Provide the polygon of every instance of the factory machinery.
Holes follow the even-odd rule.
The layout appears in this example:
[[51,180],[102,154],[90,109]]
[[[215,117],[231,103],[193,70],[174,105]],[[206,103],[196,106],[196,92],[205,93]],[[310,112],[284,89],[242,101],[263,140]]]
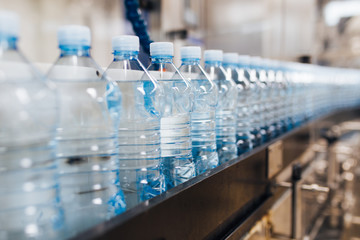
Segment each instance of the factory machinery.
[[96,226],[78,235],[74,239],[148,239],[155,240],[178,239],[348,239],[359,235],[357,227],[360,223],[360,209],[356,201],[358,192],[354,189],[360,181],[360,169],[358,165],[360,153],[360,109],[351,108],[337,111],[307,123],[268,143],[238,158],[228,162],[131,209],[123,214]]

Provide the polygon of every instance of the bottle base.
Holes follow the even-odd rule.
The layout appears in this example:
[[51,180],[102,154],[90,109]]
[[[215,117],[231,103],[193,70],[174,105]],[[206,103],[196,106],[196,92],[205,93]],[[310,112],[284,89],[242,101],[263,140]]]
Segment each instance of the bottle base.
[[195,177],[195,165],[191,158],[168,157],[163,157],[162,160],[160,169],[164,179],[165,183],[165,191],[166,191]]

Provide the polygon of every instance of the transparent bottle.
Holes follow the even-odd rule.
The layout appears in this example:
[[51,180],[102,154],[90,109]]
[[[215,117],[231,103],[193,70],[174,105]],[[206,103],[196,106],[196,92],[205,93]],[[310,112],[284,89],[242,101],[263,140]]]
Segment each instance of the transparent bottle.
[[277,106],[278,126],[280,134],[287,132],[289,130],[290,121],[289,123],[288,111],[287,113],[289,103],[288,96],[288,91],[290,91],[289,84],[284,73],[284,67],[282,62],[278,61],[274,61],[275,80],[278,89],[278,93],[276,102]]
[[55,154],[55,133],[57,113],[55,90],[45,83],[44,78],[39,73],[18,50],[17,45],[18,40],[19,18],[14,12],[0,11],[0,127],[0,239],[55,239],[59,237],[59,231],[63,224],[63,215],[59,203],[56,159]]
[[167,190],[182,183],[187,181],[195,176],[195,164],[192,155],[191,130],[190,120],[193,101],[191,86],[190,82],[183,77],[173,63],[173,44],[169,42],[157,42],[150,44],[151,63],[148,69],[150,73],[160,84],[164,90],[165,98],[163,102],[163,112],[161,120],[161,142],[162,172],[165,178],[165,182]]
[[224,67],[226,70],[229,77],[235,82],[237,91],[236,94],[237,94],[236,103],[236,141],[239,155],[249,151],[253,148],[253,142],[254,137],[251,132],[251,128],[252,120],[250,110],[252,106],[250,106],[251,96],[253,90],[253,86],[250,82],[246,77],[244,73],[244,69],[238,67],[239,58],[237,53],[224,53]]
[[260,102],[259,106],[262,118],[262,122],[261,133],[263,142],[269,141],[273,138],[273,134],[274,128],[272,124],[272,115],[271,111],[272,107],[271,94],[271,89],[269,85],[267,71],[266,67],[263,60],[259,57],[251,57],[251,65],[254,70],[254,78],[258,83],[261,88],[260,93]]
[[303,116],[302,118],[303,102],[303,98],[302,96],[303,92],[302,73],[300,69],[301,69],[301,64],[297,63],[292,63],[292,75],[293,91],[292,104],[293,110],[292,108],[293,114],[293,125],[294,127],[298,127],[302,124]]
[[242,98],[246,98],[248,109],[248,113],[249,117],[247,122],[250,122],[250,132],[252,136],[252,144],[253,148],[262,145],[261,125],[262,127],[262,117],[260,109],[261,99],[261,87],[257,78],[256,74],[256,70],[251,68],[250,61],[250,56],[244,55],[238,55],[238,66],[237,71],[239,80],[238,81],[242,84],[237,84],[238,88],[245,88],[241,86],[246,85],[245,89],[244,89],[246,94],[241,94]]
[[164,182],[160,174],[160,128],[161,108],[163,92],[159,84],[147,71],[138,59],[139,49],[139,38],[136,36],[129,36],[125,35],[112,38],[112,46],[114,58],[112,62],[108,67],[105,73],[111,80],[116,81],[122,95],[120,122],[118,135],[120,170],[120,182],[125,195],[127,206],[132,207],[140,202],[155,196],[164,191]]
[[219,163],[221,164],[237,157],[238,148],[242,149],[242,146],[237,146],[237,131],[236,124],[237,118],[236,113],[237,91],[236,85],[230,74],[226,72],[222,65],[223,57],[223,52],[220,50],[207,50],[204,52],[205,70],[211,80],[216,84],[218,91],[218,103],[216,109],[216,138],[217,150],[219,158]]
[[189,52],[189,55],[184,54],[182,57],[182,63],[179,69],[183,76],[190,80],[194,97],[194,103],[191,115],[191,128],[192,148],[192,152],[196,167],[197,176],[202,173],[219,165],[219,160],[216,148],[215,119],[216,113],[216,108],[218,100],[218,90],[214,82],[208,78],[207,74],[200,65],[201,53],[201,49],[197,48],[197,50]]
[[267,74],[267,82],[266,80],[268,94],[267,98],[268,100],[267,107],[269,122],[269,131],[272,130],[272,139],[281,135],[283,131],[283,127],[281,119],[282,98],[281,100],[282,93],[281,83],[278,75],[276,69],[276,64],[274,60],[268,59],[263,59],[264,66],[266,70]]
[[103,74],[102,70],[90,56],[90,29],[84,26],[70,25],[58,28],[58,40],[61,53],[59,57],[48,73],[48,80],[56,86],[60,113],[58,126],[56,130],[57,147],[56,152],[58,160],[60,187],[60,195],[65,214],[65,221],[67,234],[72,235],[77,232],[108,219],[124,211],[125,207],[124,197],[119,185],[119,167],[117,134],[121,103],[121,95],[116,84],[108,80]]
[[259,133],[261,137],[261,144],[265,143],[267,140],[266,124],[266,120],[267,118],[264,105],[263,102],[263,98],[264,94],[263,91],[266,86],[264,85],[262,81],[259,80],[260,76],[259,57],[250,57],[249,64],[250,82],[251,82],[258,87],[255,88],[257,89],[256,93],[256,103],[257,111],[255,115],[260,115],[258,123],[260,127],[259,129]]
[[284,77],[286,84],[286,103],[285,107],[286,117],[286,126],[288,131],[294,129],[293,106],[294,100],[293,102],[294,94],[294,87],[293,78],[292,80],[293,73],[290,62],[283,62],[284,67],[283,69]]

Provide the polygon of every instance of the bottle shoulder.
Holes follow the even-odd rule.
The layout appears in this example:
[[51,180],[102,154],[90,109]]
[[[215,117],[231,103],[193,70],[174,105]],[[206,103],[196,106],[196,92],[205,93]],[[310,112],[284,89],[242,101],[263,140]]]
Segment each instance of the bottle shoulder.
[[91,57],[81,56],[64,56],[57,59],[57,60],[50,69],[47,74],[48,80],[61,81],[106,81],[108,80],[104,74],[103,70]]
[[226,69],[222,68],[224,67],[218,66],[205,65],[205,71],[211,80],[221,82],[228,82],[230,85],[232,81],[233,82],[231,69],[224,70]]
[[104,75],[109,79],[115,81],[135,81],[139,80],[144,81],[153,81],[155,85],[157,83],[156,79],[153,78],[142,64],[137,59],[133,59],[131,60],[121,60],[113,61],[108,67],[105,71]]
[[190,80],[190,82],[197,82],[197,84],[201,84],[206,85],[211,87],[214,86],[216,87],[214,82],[209,75],[199,64],[195,64],[191,65],[182,64],[179,68],[180,71],[182,75],[186,78]]
[[158,82],[165,80],[165,81],[170,80],[175,80],[189,84],[188,80],[181,74],[178,68],[171,62],[153,62],[148,66],[147,70],[153,78],[154,77]]
[[178,70],[175,65],[171,62],[151,62],[147,69],[148,71],[161,72],[168,72],[174,74],[177,72],[178,72]]
[[0,82],[11,82],[44,81],[44,75],[40,73],[40,71],[32,64],[28,61],[26,57],[16,50],[10,49],[12,50],[7,50],[0,53]]

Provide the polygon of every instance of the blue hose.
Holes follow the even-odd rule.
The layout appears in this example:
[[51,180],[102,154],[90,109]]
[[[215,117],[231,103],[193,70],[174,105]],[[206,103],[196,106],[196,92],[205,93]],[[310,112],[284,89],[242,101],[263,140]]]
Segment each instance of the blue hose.
[[149,34],[147,30],[147,25],[145,21],[142,17],[140,13],[139,5],[139,1],[137,0],[124,0],[125,7],[126,11],[126,17],[131,23],[134,31],[137,36],[139,37],[140,43],[144,51],[148,54],[150,54],[150,43],[153,42],[150,38]]

